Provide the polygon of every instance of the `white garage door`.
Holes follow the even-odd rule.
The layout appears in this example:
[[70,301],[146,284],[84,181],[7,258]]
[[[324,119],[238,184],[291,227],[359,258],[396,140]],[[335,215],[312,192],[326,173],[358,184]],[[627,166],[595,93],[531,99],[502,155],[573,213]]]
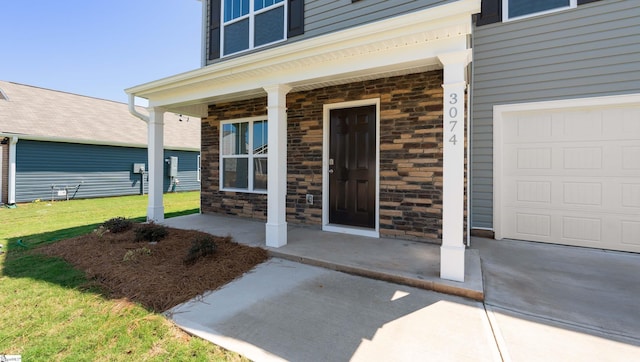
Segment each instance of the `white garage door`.
[[500,142],[493,159],[496,163],[495,186],[496,199],[494,219],[496,223],[496,237],[546,242],[625,251],[640,252],[640,103],[632,104],[531,111],[502,112],[495,140]]

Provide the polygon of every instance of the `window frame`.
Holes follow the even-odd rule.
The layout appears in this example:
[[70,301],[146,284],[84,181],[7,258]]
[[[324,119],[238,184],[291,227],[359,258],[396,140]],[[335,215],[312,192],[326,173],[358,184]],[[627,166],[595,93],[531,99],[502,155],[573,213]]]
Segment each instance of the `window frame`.
[[[249,10],[248,14],[237,17],[225,22],[225,0],[221,0],[220,5],[220,58],[223,58],[240,54],[256,49],[286,41],[288,37],[288,12],[289,3],[287,0],[283,0],[279,2],[255,11],[255,0],[249,0]],[[279,7],[283,7],[283,38],[275,41],[255,46],[254,42],[255,32],[255,16],[274,10]],[[225,52],[225,34],[227,27],[248,18],[249,24],[249,41],[248,48],[227,54]]]
[[[254,134],[253,129],[254,123],[262,121],[268,123],[266,115],[260,116],[236,119],[220,121],[219,128],[219,190],[223,191],[258,194],[267,194],[268,184],[266,189],[255,189],[254,180],[254,159],[268,159],[268,151],[264,154],[254,154],[253,149]],[[248,143],[250,146],[246,155],[224,155],[223,150],[224,145],[223,140],[224,125],[229,124],[235,124],[237,123],[248,123]],[[247,188],[224,187],[224,159],[247,159]],[[268,146],[268,132],[267,134],[267,148]]]
[[569,0],[569,5],[551,9],[518,16],[509,18],[509,4],[510,0],[501,0],[502,4],[501,3],[502,9],[502,21],[507,22],[529,18],[567,10],[577,8],[577,0]]

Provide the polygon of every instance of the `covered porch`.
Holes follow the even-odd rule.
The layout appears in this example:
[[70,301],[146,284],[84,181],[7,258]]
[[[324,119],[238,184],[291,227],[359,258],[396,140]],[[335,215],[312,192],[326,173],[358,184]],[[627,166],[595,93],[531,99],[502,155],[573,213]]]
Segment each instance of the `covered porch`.
[[197,230],[216,235],[231,235],[236,242],[247,245],[266,248],[271,256],[371,278],[483,301],[485,296],[484,291],[479,251],[475,249],[469,249],[465,254],[465,281],[461,283],[439,278],[440,254],[439,246],[420,242],[341,234],[288,224],[288,244],[278,248],[266,246],[264,223],[237,217],[209,214],[194,214],[163,220],[163,224],[174,228]]
[[[266,221],[263,225],[266,247],[281,248],[291,242],[287,214],[288,173],[287,94],[374,80],[386,77],[401,76],[437,70],[443,72],[442,82],[441,124],[442,140],[441,151],[442,185],[440,210],[436,210],[441,225],[442,245],[437,247],[440,256],[439,273],[441,278],[459,282],[465,282],[464,196],[465,184],[464,175],[467,67],[472,57],[467,38],[471,33],[471,16],[480,11],[480,1],[463,0],[330,34],[295,42],[229,59],[192,71],[127,89],[131,111],[147,122],[149,131],[149,193],[148,220],[160,222],[164,219],[161,183],[163,168],[163,113],[170,112],[207,118],[212,105],[266,98],[265,120],[268,124],[268,153],[267,158]],[[323,142],[322,184],[327,185],[332,160],[327,155],[327,142]],[[133,105],[136,97],[149,100],[149,116],[136,112]],[[370,234],[380,237],[380,200],[376,199],[375,224]],[[380,197],[379,148],[375,181],[375,199]],[[328,230],[333,226],[323,219],[329,203],[323,205],[322,229]],[[223,189],[219,184],[207,187]],[[378,99],[377,110],[379,119],[380,103]],[[432,265],[425,260],[423,266]]]

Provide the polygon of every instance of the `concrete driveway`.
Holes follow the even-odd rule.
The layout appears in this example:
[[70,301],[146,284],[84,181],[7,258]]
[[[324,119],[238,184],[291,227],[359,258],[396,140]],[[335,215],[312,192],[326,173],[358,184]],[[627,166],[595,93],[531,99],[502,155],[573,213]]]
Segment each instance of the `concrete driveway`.
[[471,244],[480,251],[484,281],[486,309],[504,360],[525,361],[640,361],[640,254],[629,253],[510,240],[494,240],[474,238]]
[[[296,361],[501,361],[640,361],[640,254],[607,251],[510,240],[473,239],[470,254],[479,255],[485,303],[408,286],[329,270],[344,262],[343,271],[375,276],[368,268],[377,268],[406,278],[409,269],[416,278],[431,278],[429,270],[439,266],[420,264],[437,262],[438,247],[404,242],[339,238],[334,234],[308,231],[304,234],[309,240],[292,242],[290,247],[277,249],[281,255],[287,249],[294,259],[329,267],[321,268],[275,257],[232,283],[170,310],[166,314],[185,330],[257,361],[283,360]],[[242,230],[233,238],[251,245],[263,246],[263,224],[203,215],[171,219],[171,226],[198,229],[216,234],[233,234],[232,230]],[[407,252],[416,253],[418,258],[405,258]],[[361,268],[367,269],[367,273],[354,271]]]

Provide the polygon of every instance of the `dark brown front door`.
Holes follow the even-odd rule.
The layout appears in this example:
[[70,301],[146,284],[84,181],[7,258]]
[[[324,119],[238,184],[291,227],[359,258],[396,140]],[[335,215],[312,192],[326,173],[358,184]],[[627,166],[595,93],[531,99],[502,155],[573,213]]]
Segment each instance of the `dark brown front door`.
[[375,206],[376,134],[376,106],[366,106],[353,108],[330,110],[329,196],[329,223],[371,228],[375,227]]

